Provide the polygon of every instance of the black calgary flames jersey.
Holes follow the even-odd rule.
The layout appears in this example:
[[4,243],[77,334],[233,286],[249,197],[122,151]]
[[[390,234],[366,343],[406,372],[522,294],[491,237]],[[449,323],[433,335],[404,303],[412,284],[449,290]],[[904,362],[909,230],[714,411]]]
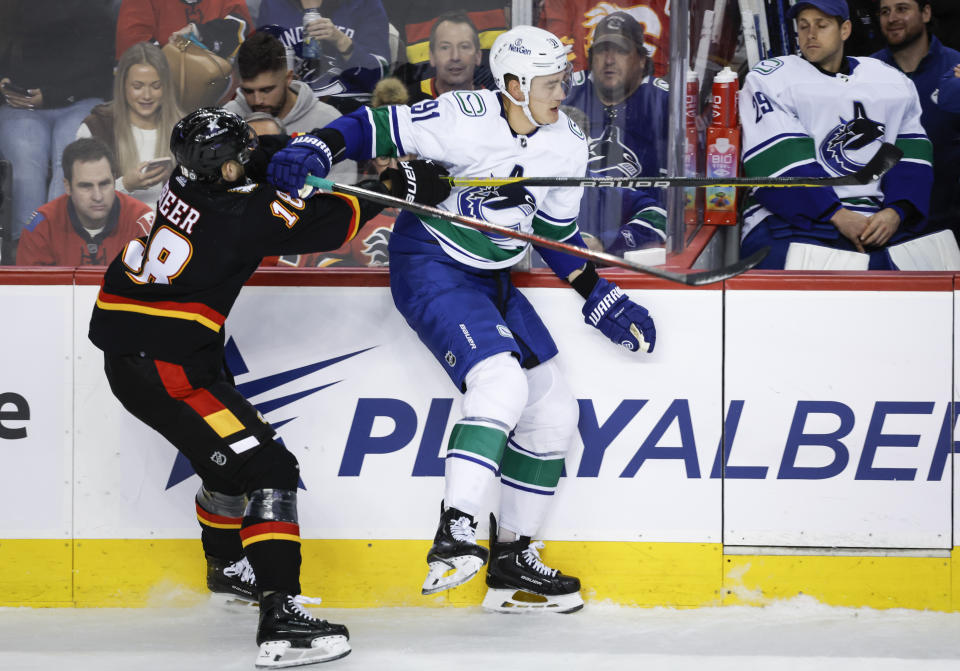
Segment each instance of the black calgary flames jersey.
[[233,188],[192,182],[175,172],[164,188],[158,202],[156,220],[149,236],[132,240],[107,269],[91,320],[89,338],[99,349],[116,354],[142,353],[151,358],[183,364],[208,354],[218,353],[223,343],[223,324],[239,293],[264,256],[317,252],[336,249],[354,237],[364,221],[378,214],[380,207],[361,206],[355,197],[338,194],[323,194],[304,200],[277,191],[267,185],[251,183]]

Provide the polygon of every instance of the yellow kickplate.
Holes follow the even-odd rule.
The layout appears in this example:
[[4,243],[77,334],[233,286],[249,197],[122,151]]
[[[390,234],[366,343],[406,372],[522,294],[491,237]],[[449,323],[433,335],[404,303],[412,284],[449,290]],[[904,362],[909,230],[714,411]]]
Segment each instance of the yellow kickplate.
[[724,556],[724,605],[764,605],[776,599],[787,599],[800,595],[808,595],[825,604],[852,607],[897,608],[951,610],[954,602],[951,597],[951,558],[846,556]]

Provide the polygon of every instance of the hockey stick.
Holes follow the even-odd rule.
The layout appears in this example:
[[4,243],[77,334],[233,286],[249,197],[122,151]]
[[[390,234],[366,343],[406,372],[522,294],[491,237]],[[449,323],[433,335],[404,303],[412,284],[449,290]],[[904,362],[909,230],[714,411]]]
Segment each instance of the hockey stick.
[[544,177],[470,178],[450,177],[451,184],[457,187],[480,186],[490,187],[517,184],[525,186],[646,188],[685,187],[825,187],[865,185],[879,179],[900,160],[904,153],[891,143],[883,143],[875,155],[862,167],[854,173],[836,177],[736,177],[722,178],[700,177],[614,177],[606,178],[584,177]]
[[589,260],[646,274],[690,286],[701,286],[734,277],[756,266],[768,254],[769,248],[759,250],[747,258],[719,269],[683,274],[644,266],[604,252],[600,252],[486,222],[434,207],[410,202],[388,195],[368,190],[361,187],[341,184],[308,174],[305,183],[327,191],[355,196],[387,206],[406,209],[419,215],[439,218],[482,231],[529,242],[537,246],[550,248]]

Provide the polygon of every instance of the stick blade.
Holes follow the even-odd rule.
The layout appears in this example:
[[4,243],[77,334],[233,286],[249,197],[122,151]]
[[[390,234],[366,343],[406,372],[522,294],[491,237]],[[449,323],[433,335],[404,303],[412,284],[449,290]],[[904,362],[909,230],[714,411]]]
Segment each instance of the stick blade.
[[717,269],[683,275],[680,281],[690,286],[701,286],[732,278],[753,268],[761,262],[770,251],[770,247],[763,247],[747,257],[727,266]]
[[880,148],[872,158],[859,170],[855,173],[858,184],[868,184],[878,180],[895,165],[903,157],[903,151],[891,143],[883,143]]

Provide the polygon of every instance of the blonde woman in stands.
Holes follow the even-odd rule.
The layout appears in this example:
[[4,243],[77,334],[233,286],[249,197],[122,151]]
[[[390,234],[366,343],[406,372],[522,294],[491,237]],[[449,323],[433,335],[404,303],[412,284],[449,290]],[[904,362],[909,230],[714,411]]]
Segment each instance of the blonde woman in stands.
[[117,161],[116,191],[130,195],[153,207],[174,165],[167,142],[173,127],[182,115],[176,103],[167,62],[159,48],[147,42],[133,44],[122,56],[114,74],[113,101],[95,106],[77,132],[77,138],[92,137],[99,139],[112,149]]

